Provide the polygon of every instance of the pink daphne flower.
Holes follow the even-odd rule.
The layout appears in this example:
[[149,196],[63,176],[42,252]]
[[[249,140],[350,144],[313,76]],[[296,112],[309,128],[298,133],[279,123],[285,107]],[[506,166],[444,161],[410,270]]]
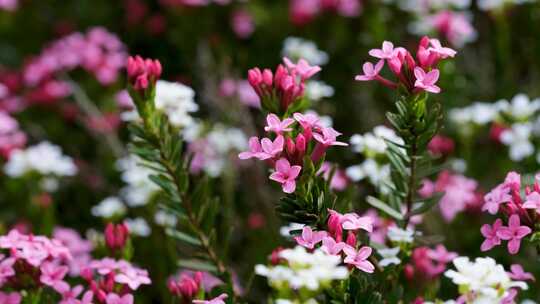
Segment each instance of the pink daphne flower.
[[439,244],[434,248],[436,249],[428,249],[427,254],[428,257],[433,260],[441,264],[447,264],[454,260],[458,255],[457,253],[448,251],[443,244]]
[[40,282],[46,285],[50,286],[54,286],[60,282],[62,282],[69,269],[67,266],[60,266],[55,263],[51,262],[44,262],[40,268],[41,274],[40,278]]
[[297,165],[291,166],[288,160],[284,158],[280,158],[276,163],[275,170],[277,171],[270,175],[270,179],[282,184],[282,188],[285,193],[293,193],[296,188],[296,179],[301,171],[302,167]]
[[319,159],[323,156],[329,146],[348,146],[348,144],[343,142],[337,141],[336,137],[342,134],[330,127],[327,128],[321,128],[320,133],[313,133],[313,138],[318,142],[312,152],[311,159],[315,162],[319,161]]
[[501,219],[497,219],[493,224],[491,227],[489,224],[485,224],[481,227],[481,231],[482,235],[486,238],[480,247],[481,251],[487,251],[501,244],[501,240],[497,235],[497,234],[499,230],[502,226],[502,221]]
[[280,135],[273,141],[268,138],[263,138],[259,143],[259,139],[256,137],[251,137],[249,140],[249,146],[250,150],[239,154],[238,157],[243,160],[252,158],[256,158],[260,160],[264,160],[276,157],[283,151],[284,145],[284,137]]
[[321,70],[322,69],[318,66],[312,66],[304,59],[299,59],[299,60],[295,65],[289,58],[285,57],[284,56],[283,61],[289,70],[296,72],[303,80],[309,79],[310,78]]
[[354,266],[360,270],[369,273],[373,273],[375,268],[373,264],[367,260],[372,253],[372,249],[366,246],[362,247],[358,252],[354,247],[348,246],[343,249],[344,253],[345,251],[346,256],[344,260],[345,263]]
[[369,232],[372,232],[373,228],[373,221],[371,217],[367,216],[363,216],[361,217],[355,213],[347,213],[342,216],[340,220],[343,229],[348,230],[355,230],[362,229]]
[[438,39],[429,39],[429,44],[430,42],[431,47],[428,48],[428,51],[438,54],[441,59],[445,59],[449,57],[454,57],[457,53],[456,51],[452,49],[447,47],[443,47]]
[[20,304],[22,299],[21,295],[20,294],[16,292],[12,292],[10,293],[0,291],[0,303],[5,304]]
[[415,88],[423,89],[428,92],[435,93],[440,93],[441,89],[435,84],[438,80],[440,74],[438,69],[433,69],[427,73],[420,67],[416,67],[414,70],[414,74],[416,78],[415,85],[414,83]]
[[364,63],[363,68],[363,75],[357,75],[354,80],[361,81],[369,81],[374,80],[378,78],[379,74],[382,69],[384,65],[384,60],[379,60],[381,61],[377,62],[375,66],[370,62],[368,62]]
[[526,209],[535,209],[537,213],[540,213],[540,193],[536,192],[531,192],[533,193],[528,194],[524,203],[522,207]]
[[519,217],[516,213],[509,217],[509,227],[502,227],[497,231],[497,235],[500,239],[508,241],[508,250],[510,254],[515,254],[519,251],[520,247],[520,243],[522,238],[531,233],[531,229],[527,226],[521,226]]
[[122,296],[117,295],[119,294],[113,293],[109,293],[106,298],[106,304],[133,304],[134,302],[134,298],[132,294],[126,294]]
[[523,281],[527,280],[531,280],[533,281],[535,280],[534,276],[530,273],[529,272],[525,272],[522,266],[518,264],[514,264],[510,266],[511,272],[508,272],[508,275],[514,280]]
[[282,121],[280,120],[278,116],[272,113],[268,115],[266,119],[268,125],[263,129],[267,132],[273,132],[279,135],[283,133],[284,132],[288,132],[293,131],[291,130],[293,129],[288,127],[293,123],[294,123],[294,119],[291,118],[287,118]]
[[337,255],[347,246],[348,246],[346,243],[342,242],[336,242],[333,237],[327,236],[322,239],[322,243],[321,250],[326,253],[330,255]]
[[128,267],[130,268],[123,269],[122,272],[115,276],[114,278],[117,283],[124,284],[128,285],[131,290],[139,289],[140,285],[146,284],[145,285],[151,284],[151,281],[146,270],[141,269],[133,267]]
[[192,303],[205,304],[225,304],[224,299],[228,298],[228,295],[224,293],[215,298],[210,300],[193,300]]
[[485,211],[487,210],[490,214],[496,214],[499,209],[499,205],[503,203],[509,202],[512,200],[512,196],[509,193],[509,188],[503,184],[499,185],[484,196],[485,203],[482,207],[482,210]]
[[369,51],[369,55],[370,55],[376,58],[383,59],[390,59],[394,58],[401,48],[395,48],[394,50],[394,46],[393,43],[388,41],[384,41],[381,49],[373,49]]
[[303,227],[301,236],[298,236],[294,238],[298,244],[308,249],[312,249],[316,246],[315,245],[319,243],[327,236],[327,232],[325,231],[313,231],[311,227],[307,226]]

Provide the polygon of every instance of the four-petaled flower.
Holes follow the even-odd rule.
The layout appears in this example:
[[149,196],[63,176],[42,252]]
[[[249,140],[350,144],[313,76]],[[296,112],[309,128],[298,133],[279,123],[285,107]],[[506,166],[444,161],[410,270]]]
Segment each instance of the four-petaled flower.
[[434,93],[438,93],[442,90],[435,84],[438,80],[439,76],[439,69],[433,69],[427,73],[420,67],[415,67],[414,72],[416,79],[414,86],[417,88],[422,89],[428,92]]
[[327,236],[322,239],[322,243],[321,250],[326,253],[330,255],[337,255],[347,246],[348,246],[346,243],[342,242],[336,242],[333,237]]
[[484,224],[481,228],[481,234],[486,238],[480,247],[481,251],[487,251],[501,244],[501,240],[500,239],[497,235],[497,233],[502,226],[503,224],[501,219],[497,219],[491,226],[488,224]]
[[363,75],[357,75],[354,80],[361,81],[368,81],[375,80],[379,74],[382,69],[384,64],[384,60],[381,60],[374,65],[370,62],[368,62],[364,63],[363,68]]
[[319,243],[327,236],[327,232],[325,231],[313,231],[310,226],[306,226],[302,229],[302,233],[301,236],[298,236],[294,238],[298,244],[308,249],[312,249],[316,246],[315,245]]
[[381,49],[373,49],[369,51],[369,55],[373,56],[373,57],[381,59],[392,59],[396,54],[399,49],[399,48],[394,49],[394,47],[393,43],[388,41],[384,41]]
[[293,123],[294,123],[294,119],[290,118],[286,118],[282,122],[277,115],[273,114],[269,114],[266,119],[268,125],[263,128],[267,132],[274,132],[279,135],[280,135],[284,132],[289,132],[293,129],[288,127]]
[[296,188],[296,180],[302,168],[297,165],[291,166],[288,160],[284,158],[280,158],[276,163],[275,169],[276,171],[270,175],[270,179],[282,184],[282,188],[285,193],[293,193]]
[[449,57],[454,57],[457,53],[456,51],[450,48],[446,47],[442,47],[441,42],[437,39],[431,39],[429,40],[431,47],[428,48],[428,51],[435,53],[439,55],[441,59],[445,59]]
[[497,214],[500,204],[512,201],[512,197],[509,193],[509,188],[502,184],[492,190],[483,197],[485,202],[482,208],[483,212],[487,210],[490,214]]
[[517,280],[521,281],[530,280],[534,281],[535,280],[534,276],[530,273],[529,272],[525,272],[522,266],[518,264],[512,264],[510,268],[512,272],[508,272],[508,274],[513,280]]
[[369,232],[372,232],[373,228],[373,220],[370,216],[365,216],[361,217],[355,213],[346,213],[348,214],[344,214],[341,218],[341,224],[343,229],[348,230],[355,230],[362,229]]
[[343,249],[344,253],[345,251],[346,256],[344,260],[345,263],[354,266],[360,270],[369,273],[373,273],[375,268],[373,264],[367,260],[372,252],[372,248],[366,246],[362,247],[357,251],[352,247],[348,246]]
[[508,241],[508,250],[510,254],[515,254],[519,251],[521,239],[527,235],[531,233],[531,229],[527,226],[520,226],[520,217],[516,214],[512,214],[509,219],[508,227],[502,227],[497,230],[497,235],[500,239]]
[[304,80],[309,78],[320,71],[322,69],[318,66],[312,66],[304,59],[299,59],[299,61],[295,64],[289,59],[286,57],[284,57],[283,60],[286,66],[291,70],[295,71]]
[[537,213],[540,213],[540,193],[536,192],[531,192],[533,193],[528,194],[524,203],[522,207],[526,209],[535,209]]

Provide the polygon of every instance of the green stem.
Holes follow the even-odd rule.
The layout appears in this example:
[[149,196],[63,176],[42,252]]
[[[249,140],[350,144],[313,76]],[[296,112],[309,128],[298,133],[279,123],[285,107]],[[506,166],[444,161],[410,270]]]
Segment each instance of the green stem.
[[409,156],[411,160],[410,165],[410,173],[408,183],[408,189],[406,198],[405,203],[406,201],[406,212],[404,222],[404,228],[406,229],[410,221],[413,204],[416,190],[416,163],[418,150],[417,143],[418,137],[415,135],[410,146],[411,146]]

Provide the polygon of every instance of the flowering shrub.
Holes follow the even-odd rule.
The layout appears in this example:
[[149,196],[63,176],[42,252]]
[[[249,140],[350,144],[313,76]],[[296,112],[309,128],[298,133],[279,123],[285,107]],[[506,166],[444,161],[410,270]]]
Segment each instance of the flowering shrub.
[[540,127],[538,38],[540,2],[533,0],[307,0],[261,1],[210,0],[34,1],[0,0],[0,271],[0,304],[274,303],[278,304],[331,303],[461,303],[536,303],[540,298],[536,285],[540,247],[540,176],[538,171]]

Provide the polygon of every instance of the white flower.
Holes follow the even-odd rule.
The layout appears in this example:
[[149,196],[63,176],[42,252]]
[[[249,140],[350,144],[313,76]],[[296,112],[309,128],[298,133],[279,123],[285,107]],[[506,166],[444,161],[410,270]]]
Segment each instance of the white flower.
[[527,283],[520,281],[513,281],[504,269],[502,265],[497,264],[495,260],[489,257],[481,258],[476,258],[474,262],[470,261],[468,257],[456,257],[453,261],[456,270],[449,270],[445,272],[445,276],[451,279],[454,284],[465,287],[464,289],[473,294],[475,298],[474,303],[498,303],[507,295],[510,288],[515,288],[528,289]]
[[149,236],[151,233],[151,229],[147,222],[143,218],[139,217],[138,217],[134,219],[129,219],[129,218],[124,221],[128,228],[131,234],[138,236],[145,237]]
[[158,210],[154,215],[154,219],[155,223],[161,226],[166,227],[175,227],[177,223],[177,217],[173,215],[164,211],[165,210]]
[[125,206],[118,197],[108,197],[95,206],[91,210],[92,215],[97,216],[95,217],[110,218],[116,215],[121,215],[125,214],[126,210]]
[[280,228],[280,232],[281,236],[289,238],[292,237],[291,232],[291,231],[298,230],[302,230],[305,225],[303,224],[290,222],[289,225],[285,226],[283,226]]
[[390,176],[390,164],[382,164],[377,163],[374,159],[369,158],[360,164],[346,168],[346,174],[351,180],[356,182],[367,178],[370,183],[376,187],[382,192],[387,193],[388,188],[387,186],[392,184]]
[[387,148],[386,140],[399,144],[403,144],[403,140],[391,129],[383,125],[374,127],[372,134],[371,132],[366,133],[363,135],[356,134],[352,136],[350,140],[351,146],[354,152],[359,153],[368,153],[384,154]]
[[329,283],[334,280],[342,280],[347,278],[349,273],[346,267],[340,266],[342,257],[325,254],[322,250],[317,249],[311,253],[307,252],[305,248],[298,246],[293,249],[285,249],[279,253],[280,257],[286,261],[286,265],[281,265],[270,267],[263,265],[258,265],[254,268],[256,274],[267,277],[271,286],[280,288],[284,286],[291,289],[296,290],[303,288],[315,291],[328,286]]
[[333,96],[334,94],[334,89],[332,86],[328,85],[322,81],[311,80],[306,83],[305,91],[306,95],[310,100],[314,101],[318,101],[324,98],[328,98]]
[[489,11],[501,9],[506,5],[515,4],[513,5],[528,3],[534,2],[537,0],[478,0],[477,4],[480,10]]
[[144,205],[149,202],[150,197],[158,191],[159,187],[150,180],[149,177],[153,172],[149,169],[141,165],[142,160],[133,154],[124,158],[118,160],[116,164],[118,169],[122,171],[121,177],[123,182],[126,184],[120,191],[120,193],[130,207],[135,207]]
[[31,172],[36,172],[42,175],[51,175],[60,177],[65,176],[74,176],[77,172],[77,168],[71,157],[63,155],[61,149],[59,147],[48,142],[42,142],[23,150],[17,150],[13,152],[4,167],[4,171],[8,176],[15,177],[19,177]]
[[377,250],[377,251],[382,258],[384,258],[379,261],[379,265],[383,267],[393,264],[397,265],[401,263],[401,261],[397,256],[401,248],[397,247],[393,247],[395,248],[385,248]]
[[531,124],[527,123],[516,123],[509,129],[504,130],[501,134],[500,138],[501,142],[510,147],[510,158],[514,161],[520,161],[533,154],[534,152],[534,146],[530,140],[530,136],[532,132],[532,128]]
[[477,102],[469,106],[461,108],[457,108],[450,110],[449,115],[451,120],[458,124],[466,124],[473,123],[479,125],[485,125],[493,121],[497,117],[499,113],[499,109],[500,105],[495,104],[491,103]]
[[288,57],[292,60],[295,61],[301,58],[306,60],[312,65],[325,65],[328,61],[328,55],[323,51],[319,50],[314,42],[301,38],[293,37],[289,37],[285,39],[283,48],[282,55]]
[[394,242],[408,243],[412,243],[414,239],[414,232],[411,228],[407,228],[406,230],[393,226],[395,227],[389,227],[388,230],[387,235],[390,240]]
[[536,99],[531,101],[527,95],[523,94],[518,94],[514,96],[510,103],[506,100],[501,100],[496,103],[499,108],[499,110],[506,113],[515,119],[520,120],[527,119],[540,109],[540,99]]
[[194,100],[195,92],[189,87],[179,83],[168,82],[163,80],[158,80],[156,84],[156,88],[155,105],[157,109],[165,111],[172,125],[179,127],[184,127],[193,123],[194,121],[190,114],[191,113],[198,111],[198,106]]

